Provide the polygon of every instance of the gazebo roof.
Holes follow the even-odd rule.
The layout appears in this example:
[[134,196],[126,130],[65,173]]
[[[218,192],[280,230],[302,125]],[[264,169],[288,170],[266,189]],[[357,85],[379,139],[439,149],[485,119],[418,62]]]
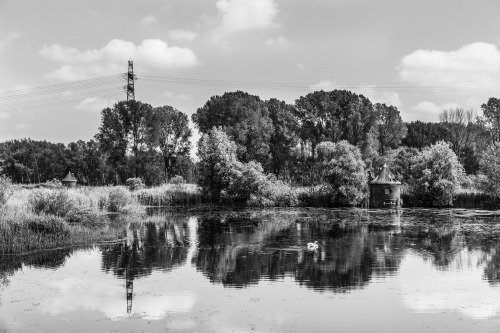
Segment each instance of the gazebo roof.
[[64,179],[62,179],[62,182],[76,182],[77,180],[73,174],[74,173],[69,172],[68,173]]
[[379,174],[375,179],[370,182],[370,184],[401,184],[394,176],[389,169],[385,163]]

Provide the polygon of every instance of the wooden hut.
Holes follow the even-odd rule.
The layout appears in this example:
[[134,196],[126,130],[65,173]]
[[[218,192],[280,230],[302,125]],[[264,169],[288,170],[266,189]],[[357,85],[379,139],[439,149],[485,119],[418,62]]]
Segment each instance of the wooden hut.
[[385,208],[400,207],[402,206],[401,195],[401,182],[397,181],[396,179],[389,169],[385,163],[378,176],[369,183],[370,189],[370,207],[375,208]]
[[62,179],[62,184],[67,187],[72,188],[76,187],[77,181],[77,180],[73,174],[74,173],[69,172],[68,173],[64,179]]

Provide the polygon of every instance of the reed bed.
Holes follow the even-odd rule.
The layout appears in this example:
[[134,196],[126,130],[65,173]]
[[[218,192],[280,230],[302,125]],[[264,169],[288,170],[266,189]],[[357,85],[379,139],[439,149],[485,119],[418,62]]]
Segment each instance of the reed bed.
[[161,186],[152,188],[142,189],[132,192],[133,196],[138,203],[145,206],[198,206],[208,204],[202,197],[201,189],[196,184],[165,184]]

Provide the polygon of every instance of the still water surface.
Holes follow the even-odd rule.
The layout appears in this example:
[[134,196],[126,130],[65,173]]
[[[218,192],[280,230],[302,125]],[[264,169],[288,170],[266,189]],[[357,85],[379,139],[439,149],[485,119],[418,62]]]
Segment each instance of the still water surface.
[[[461,210],[350,210],[303,209],[299,210],[252,210],[154,215],[143,221],[116,222],[112,225],[123,233],[123,240],[117,244],[99,245],[90,248],[57,250],[24,257],[0,257],[0,332],[136,332],[140,331],[211,332],[500,332],[500,217],[490,213]],[[317,240],[320,247],[315,251],[307,251],[307,243]]]

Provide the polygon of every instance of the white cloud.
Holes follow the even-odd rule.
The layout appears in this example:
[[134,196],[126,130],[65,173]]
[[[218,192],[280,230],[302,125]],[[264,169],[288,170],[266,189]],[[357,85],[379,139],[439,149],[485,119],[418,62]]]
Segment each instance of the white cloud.
[[290,44],[290,42],[283,37],[281,36],[280,36],[276,38],[275,39],[271,38],[266,41],[266,44],[270,46],[289,46]]
[[171,99],[176,99],[182,101],[192,100],[193,98],[193,96],[188,94],[176,94],[170,91],[167,91],[163,94],[167,97]]
[[497,89],[497,79],[500,74],[500,51],[496,45],[478,42],[466,45],[459,49],[454,51],[418,50],[413,52],[402,59],[398,67],[399,74],[402,81],[432,88],[438,91],[444,91],[462,89],[472,90]]
[[144,17],[140,20],[140,25],[146,27],[144,26],[149,26],[155,24],[156,24],[159,22],[157,17],[153,15],[150,14]]
[[319,82],[310,86],[310,89],[316,91],[318,90],[331,91],[336,89],[341,90],[348,90],[366,97],[373,103],[382,103],[400,108],[402,104],[399,94],[397,92],[384,90],[379,89],[376,85],[367,85],[347,86],[343,86],[334,81],[330,80],[323,80]]
[[402,111],[402,117],[404,121],[414,121],[418,120],[426,122],[435,122],[439,121],[439,114],[444,110],[450,109],[452,108],[461,107],[461,105],[454,103],[446,103],[438,105],[432,102],[427,101],[423,101],[410,108],[409,112]]
[[173,29],[175,30],[170,30],[168,33],[170,38],[174,40],[184,40],[191,41],[197,38],[197,33],[191,31],[180,29]]
[[273,0],[219,0],[216,4],[218,15],[218,25],[214,32],[215,39],[220,39],[240,32],[263,29],[279,26],[274,21],[279,9]]
[[82,110],[86,110],[94,112],[99,112],[107,107],[110,107],[115,101],[105,99],[97,96],[98,97],[90,97],[86,98],[82,101],[76,106],[76,109]]
[[10,117],[9,113],[7,112],[0,112],[0,120],[4,120]]
[[56,43],[49,46],[45,45],[40,51],[41,55],[56,62],[62,63],[61,67],[48,75],[49,78],[59,79],[65,81],[82,79],[95,76],[99,76],[119,73],[124,71],[127,60],[132,59],[145,69],[153,67],[166,69],[192,67],[199,63],[195,54],[191,49],[182,47],[170,46],[164,41],[157,39],[149,39],[145,40],[139,45],[118,39],[114,39],[109,42],[103,47],[99,49],[94,49],[80,50],[76,48],[64,46]]
[[8,32],[4,35],[0,35],[0,50],[1,50],[7,46],[7,45],[20,38],[23,34],[20,30],[13,30],[15,31],[10,31]]

